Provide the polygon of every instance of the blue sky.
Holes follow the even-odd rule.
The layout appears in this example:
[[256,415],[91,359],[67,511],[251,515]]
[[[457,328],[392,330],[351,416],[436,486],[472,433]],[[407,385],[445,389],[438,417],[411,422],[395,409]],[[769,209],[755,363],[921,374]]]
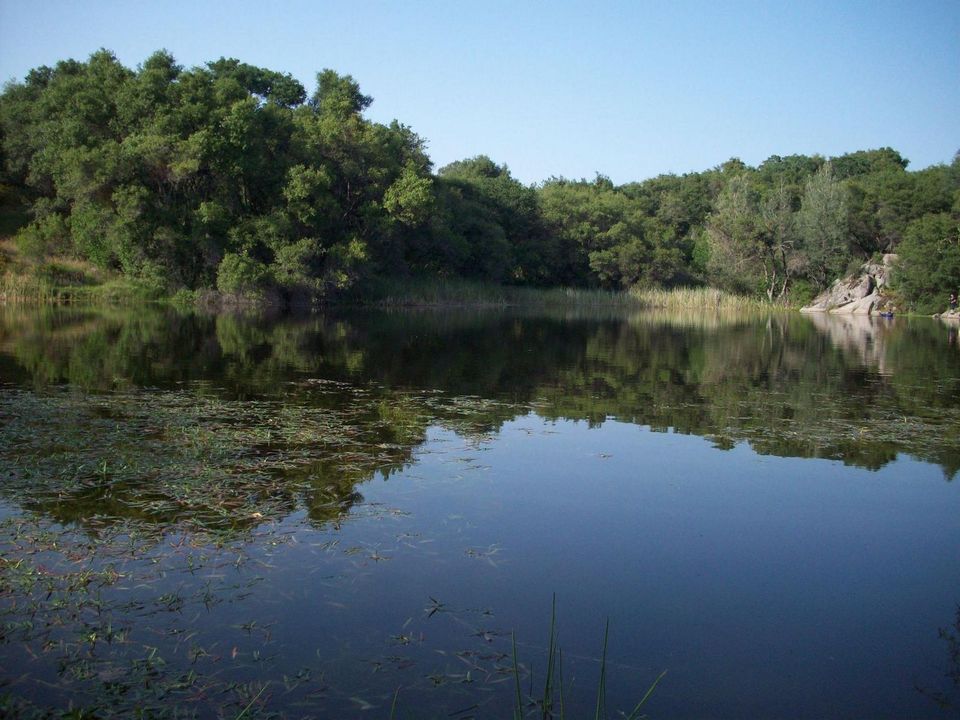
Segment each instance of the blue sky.
[[156,49],[168,48],[182,65],[192,66],[225,56],[292,74],[312,90],[316,72],[327,67],[352,75],[375,101],[366,114],[376,121],[401,120],[425,138],[436,166],[482,153],[508,165],[516,177],[529,184],[552,176],[589,177],[600,171],[619,183],[665,174],[704,170],[735,156],[754,166],[773,154],[832,154],[892,145],[911,161],[912,170],[951,160],[960,146],[960,1],[900,2],[683,2],[576,2],[527,0],[470,2],[286,1],[189,2],[0,0],[0,80],[21,79],[29,69],[69,57],[83,60],[101,46],[113,50],[123,63],[134,68]]

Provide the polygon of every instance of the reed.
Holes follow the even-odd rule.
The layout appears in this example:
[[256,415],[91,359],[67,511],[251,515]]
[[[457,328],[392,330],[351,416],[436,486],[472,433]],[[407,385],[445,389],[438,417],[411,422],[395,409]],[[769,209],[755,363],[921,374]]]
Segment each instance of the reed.
[[381,307],[451,307],[464,306],[497,307],[519,306],[540,307],[577,307],[618,308],[639,310],[650,309],[733,312],[768,311],[787,307],[756,298],[738,295],[709,287],[662,289],[646,289],[636,288],[620,291],[584,288],[538,288],[500,285],[455,278],[412,278],[408,279],[381,279],[373,282],[362,292],[343,300],[350,302]]
[[119,278],[110,279],[96,284],[63,285],[40,274],[27,273],[23,274],[7,272],[0,277],[0,303],[21,305],[30,304],[84,303],[99,304],[115,304],[136,300],[147,301],[159,299],[161,293],[156,289],[129,279]]
[[490,307],[529,306],[571,306],[622,307],[639,308],[642,304],[634,295],[625,291],[618,292],[595,289],[569,288],[539,288],[498,285],[469,280],[452,278],[416,278],[412,279],[381,279],[372,283],[365,292],[346,299],[360,304],[382,307],[445,307],[469,306]]
[[636,288],[630,291],[633,296],[646,307],[662,309],[688,309],[744,312],[761,310],[766,311],[784,306],[770,303],[761,299],[733,294],[715,288],[699,287],[698,288],[650,289],[642,289]]
[[21,275],[8,272],[0,276],[0,302],[14,303],[33,302],[55,302],[58,296],[57,289],[46,279],[30,275]]
[[[544,720],[558,719],[565,720],[564,685],[562,662],[562,651],[558,643],[556,619],[556,599],[555,594],[552,602],[546,673],[542,689],[534,699],[533,687],[524,701],[520,682],[521,666],[518,660],[515,635],[512,639],[513,670],[515,681],[515,693],[513,715],[514,720],[520,720],[531,716]],[[608,717],[606,708],[607,672],[606,660],[609,636],[609,618],[605,627],[594,711],[594,720],[604,720]],[[630,713],[626,715],[620,714],[628,720],[640,720],[643,716],[642,709],[667,671],[665,669],[652,683]]]

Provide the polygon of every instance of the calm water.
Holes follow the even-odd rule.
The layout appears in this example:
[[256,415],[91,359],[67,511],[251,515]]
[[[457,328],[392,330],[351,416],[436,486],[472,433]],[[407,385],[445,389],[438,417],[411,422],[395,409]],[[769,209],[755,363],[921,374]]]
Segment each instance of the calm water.
[[0,310],[0,712],[27,717],[76,706],[125,717],[138,707],[157,717],[387,717],[412,718],[511,718],[515,694],[511,634],[515,634],[523,693],[542,691],[554,594],[567,717],[593,717],[605,623],[608,618],[607,709],[629,711],[663,670],[667,671],[643,710],[652,718],[954,718],[960,706],[960,361],[955,330],[935,321],[637,314],[454,312],[365,313],[283,318],[179,315],[170,310]]

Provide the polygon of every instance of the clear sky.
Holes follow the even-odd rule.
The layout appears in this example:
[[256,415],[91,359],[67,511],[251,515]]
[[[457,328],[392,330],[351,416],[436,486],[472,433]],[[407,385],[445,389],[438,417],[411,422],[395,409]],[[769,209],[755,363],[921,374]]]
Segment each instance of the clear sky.
[[527,0],[469,2],[402,0],[282,1],[0,0],[0,80],[21,79],[30,68],[68,58],[83,59],[102,46],[114,51],[123,63],[134,68],[156,50],[165,47],[186,67],[225,56],[295,75],[312,92],[316,72],[327,67],[352,75],[375,101],[366,115],[382,123],[397,118],[424,137],[436,166],[482,153],[508,165],[516,177],[529,184],[555,175],[576,178],[602,173],[621,183],[667,173],[705,170],[735,156],[754,166],[773,154],[819,153],[827,156],[890,145],[910,160],[912,170],[951,160],[960,146],[960,0],[742,2],[737,0],[586,2]]

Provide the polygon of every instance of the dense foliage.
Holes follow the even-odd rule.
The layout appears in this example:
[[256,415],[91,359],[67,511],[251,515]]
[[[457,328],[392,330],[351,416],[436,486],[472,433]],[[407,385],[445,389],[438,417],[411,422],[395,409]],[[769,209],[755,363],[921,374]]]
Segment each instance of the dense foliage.
[[351,77],[320,71],[312,95],[292,76],[225,58],[185,70],[166,52],[157,52],[132,71],[103,49],[84,62],[70,60],[32,70],[22,82],[8,84],[0,98],[3,193],[25,198],[33,220],[17,234],[18,247],[26,256],[73,255],[167,289],[215,287],[224,293],[273,294],[290,299],[324,297],[356,287],[377,276],[457,276],[513,284],[601,287],[711,285],[777,300],[803,301],[854,266],[879,253],[899,252],[902,299],[921,309],[937,309],[960,284],[960,154],[951,163],[908,173],[906,160],[891,148],[861,151],[829,159],[818,156],[773,156],[754,169],[735,159],[708,171],[617,186],[600,174],[593,180],[550,179],[531,188],[513,178],[507,167],[482,156],[456,162],[434,173],[421,138],[397,121],[385,126],[362,116],[372,101]]

